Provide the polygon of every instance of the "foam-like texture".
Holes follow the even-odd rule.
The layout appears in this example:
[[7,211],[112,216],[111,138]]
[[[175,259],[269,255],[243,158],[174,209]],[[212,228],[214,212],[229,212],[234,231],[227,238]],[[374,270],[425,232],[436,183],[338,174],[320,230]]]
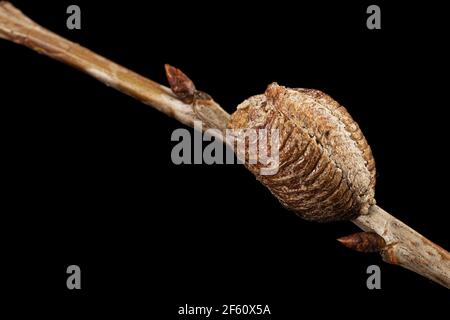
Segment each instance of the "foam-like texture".
[[263,95],[254,96],[241,103],[231,118],[228,127],[234,129],[258,128],[263,129],[278,129],[280,138],[279,161],[279,171],[273,175],[260,175],[261,163],[252,164],[244,163],[247,167],[279,200],[283,205],[303,218],[321,222],[350,219],[367,212],[369,206],[375,203],[374,197],[375,177],[375,164],[370,148],[357,123],[351,118],[346,109],[321,91],[308,89],[290,89],[272,83]]

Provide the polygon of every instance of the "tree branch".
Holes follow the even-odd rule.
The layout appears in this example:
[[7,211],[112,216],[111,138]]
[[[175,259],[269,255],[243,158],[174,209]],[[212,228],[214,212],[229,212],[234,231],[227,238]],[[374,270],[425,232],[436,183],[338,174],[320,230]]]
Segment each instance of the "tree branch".
[[[197,90],[186,76],[178,70],[170,67],[166,68],[173,91],[166,87],[144,77],[94,53],[41,27],[21,13],[9,3],[2,1],[0,5],[0,38],[8,40],[28,47],[40,53],[70,65],[92,76],[102,82],[176,119],[185,125],[193,127],[195,121],[201,121],[204,129],[215,129],[219,139],[228,122],[229,115],[207,95]],[[369,208],[369,214],[360,216],[353,221],[357,226],[366,231],[374,232],[383,238],[386,245],[381,251],[383,259],[387,262],[399,265],[418,273],[450,289],[450,256],[448,252],[430,241],[376,205]]]
[[384,261],[393,264],[398,265],[422,275],[450,289],[450,254],[446,250],[435,244],[375,204],[369,208],[369,214],[360,216],[353,220],[356,225],[365,231],[374,232],[381,236],[385,240],[386,245],[380,252]]
[[[0,37],[28,47],[40,53],[67,64],[88,74],[102,82],[176,119],[187,126],[193,127],[195,120],[200,120],[194,109],[192,104],[184,102],[179,98],[168,88],[144,77],[109,60],[38,25],[13,6],[9,2],[1,1],[0,6]],[[221,128],[226,127],[227,113],[216,104],[217,113],[222,112],[223,122]],[[203,126],[205,130],[210,127]]]

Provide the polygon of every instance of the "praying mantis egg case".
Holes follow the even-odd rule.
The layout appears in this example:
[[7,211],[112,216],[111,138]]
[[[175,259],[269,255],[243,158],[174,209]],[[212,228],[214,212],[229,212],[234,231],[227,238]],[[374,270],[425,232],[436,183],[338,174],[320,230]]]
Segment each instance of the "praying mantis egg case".
[[[359,127],[344,108],[329,96],[318,90],[306,89],[290,89],[273,83],[269,85],[265,93],[251,97],[240,104],[228,123],[229,129],[277,129],[279,134],[279,152],[278,171],[272,175],[261,175],[262,164],[245,162],[246,167],[255,175],[257,179],[271,191],[285,207],[291,210],[304,219],[322,222],[351,219],[361,214],[366,214],[370,205],[375,204],[374,196],[375,178],[375,163],[369,146]],[[246,151],[248,154],[248,144],[253,142],[247,140],[243,142],[247,145]]]

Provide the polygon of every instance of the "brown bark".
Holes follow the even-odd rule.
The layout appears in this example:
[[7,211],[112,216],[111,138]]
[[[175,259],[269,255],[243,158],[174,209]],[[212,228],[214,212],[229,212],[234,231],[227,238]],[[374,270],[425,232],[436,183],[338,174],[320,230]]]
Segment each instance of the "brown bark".
[[[143,102],[189,126],[193,126],[194,121],[202,121],[204,129],[217,129],[217,136],[221,137],[221,133],[228,123],[229,115],[207,95],[196,91],[194,86],[190,87],[189,81],[184,77],[180,83],[172,79],[174,84],[181,84],[180,91],[175,94],[168,88],[144,77],[94,53],[41,27],[28,18],[10,4],[3,1],[0,5],[0,37],[28,47],[40,53],[70,65],[94,77],[100,81],[118,90]],[[430,241],[376,205],[371,205],[366,213],[359,216],[352,221],[365,231],[374,232],[383,238],[386,245],[381,251],[384,260],[390,263],[396,264],[418,273],[450,289],[450,256],[448,252]],[[194,91],[193,101],[185,102],[184,94],[191,95]],[[357,140],[358,147],[366,148],[365,140]]]
[[[185,102],[174,94],[170,89],[138,74],[113,62],[36,24],[8,2],[2,1],[0,5],[0,37],[25,46],[59,61],[63,62],[92,76],[102,82],[144,103],[149,105],[186,125],[193,127],[194,120],[199,120],[195,113],[191,104]],[[220,107],[216,104],[217,113],[221,111]],[[209,129],[205,125],[203,129]]]

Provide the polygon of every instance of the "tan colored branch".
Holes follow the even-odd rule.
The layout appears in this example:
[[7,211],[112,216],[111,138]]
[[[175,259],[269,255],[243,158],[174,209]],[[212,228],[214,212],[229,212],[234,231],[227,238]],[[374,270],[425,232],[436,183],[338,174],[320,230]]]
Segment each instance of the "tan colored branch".
[[[135,98],[176,119],[184,124],[192,127],[195,121],[202,121],[204,129],[217,129],[218,137],[226,126],[230,116],[207,95],[197,90],[186,76],[177,69],[167,68],[168,77],[174,91],[98,55],[93,52],[55,34],[36,24],[7,2],[0,2],[0,37],[28,47],[40,53],[70,65],[94,77],[100,81],[126,94]],[[385,261],[402,266],[426,277],[450,289],[450,256],[447,251],[431,242],[403,223],[375,205],[369,208],[369,213],[358,217],[353,222],[363,230],[374,232],[383,238],[386,246],[381,249],[381,253]]]
[[158,110],[176,119],[186,125],[193,127],[193,122],[198,119],[191,104],[183,102],[168,88],[144,77],[109,60],[79,45],[59,36],[52,32],[43,28],[28,18],[20,11],[7,2],[1,1],[0,6],[0,37],[28,47],[40,53],[65,63],[90,75],[102,82],[144,103],[152,106]]
[[369,214],[360,216],[352,221],[364,231],[373,231],[384,238],[386,245],[380,252],[385,262],[401,266],[424,276],[450,289],[450,254],[444,249],[427,239],[411,228],[376,205],[369,208]]

